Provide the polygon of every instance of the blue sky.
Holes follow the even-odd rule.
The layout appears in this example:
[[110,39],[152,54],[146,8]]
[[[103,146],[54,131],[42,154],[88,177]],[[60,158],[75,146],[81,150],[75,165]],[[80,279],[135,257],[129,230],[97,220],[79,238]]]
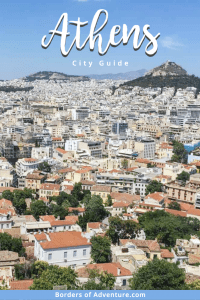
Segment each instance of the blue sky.
[[[47,0],[29,0],[25,1],[8,0],[1,1],[0,20],[0,58],[1,62],[0,75],[0,79],[10,79],[22,77],[38,71],[56,71],[74,75],[80,75],[125,72],[142,69],[150,69],[161,64],[167,60],[173,61],[179,64],[188,71],[189,74],[194,74],[200,77],[200,40],[199,36],[200,20],[200,4],[199,0],[169,0],[165,2],[156,0],[149,1],[143,0],[136,1],[132,0]],[[121,45],[114,48],[110,47],[106,55],[99,56],[96,45],[94,52],[89,51],[89,44],[81,51],[77,51],[75,47],[66,58],[62,56],[60,50],[60,37],[56,36],[49,47],[46,49],[41,48],[41,39],[45,34],[49,40],[49,31],[54,29],[62,13],[68,12],[69,21],[76,21],[79,16],[82,22],[88,21],[88,25],[81,29],[81,41],[83,42],[89,34],[90,26],[94,15],[98,9],[104,9],[108,11],[109,16],[107,26],[102,30],[103,42],[103,46],[107,44],[112,26],[127,24],[129,30],[135,25],[139,25],[142,33],[143,25],[150,24],[150,32],[154,35],[161,33],[158,42],[158,52],[152,57],[148,57],[145,53],[145,48],[148,42],[146,38],[141,48],[135,52],[132,47],[133,35],[126,46]],[[106,66],[100,67],[98,62],[102,60],[106,62],[120,61],[129,63],[128,67]],[[69,24],[70,37],[67,38],[66,47],[67,49],[75,35],[75,26]],[[74,67],[72,64],[74,60],[81,61],[82,65]],[[92,67],[88,67],[89,60],[93,62]],[[103,20],[103,16],[99,20],[99,25]],[[87,66],[83,66],[83,61],[86,61]]]

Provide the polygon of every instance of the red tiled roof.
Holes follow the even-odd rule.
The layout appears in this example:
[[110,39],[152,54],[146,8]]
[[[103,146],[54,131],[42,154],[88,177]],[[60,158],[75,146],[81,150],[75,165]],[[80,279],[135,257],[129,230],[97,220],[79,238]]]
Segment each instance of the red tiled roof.
[[45,216],[40,216],[40,219],[43,221],[47,221],[52,222],[56,220],[54,216],[55,215],[43,215]]
[[10,290],[29,290],[29,287],[33,284],[33,280],[31,279],[27,280],[22,280],[14,281],[10,281]]
[[165,196],[166,196],[168,195],[160,192],[154,192],[156,193],[149,194],[144,198],[147,199],[151,198],[155,200],[159,201],[163,200]]
[[176,210],[170,209],[165,208],[165,211],[176,216],[186,217],[187,215],[187,213],[185,212]]
[[102,223],[100,222],[90,222],[89,224],[88,222],[88,227],[92,229],[99,229]]
[[52,137],[52,141],[62,141],[62,138],[60,137]]
[[189,259],[188,260],[189,264],[193,264],[200,263],[200,255],[196,254],[193,254],[189,253],[188,256]]
[[135,162],[149,164],[147,163],[151,163],[151,161],[147,159],[141,158],[137,158],[135,161]]
[[62,153],[63,154],[67,154],[67,151],[66,151],[61,148],[56,148],[56,151]]
[[93,181],[85,180],[81,180],[82,185],[95,185],[95,182]]
[[85,245],[83,246],[91,245],[90,241],[89,243],[87,239],[88,238],[82,237],[81,232],[70,231],[66,231],[64,232],[60,232],[50,233],[48,234],[50,239],[50,241],[40,243],[41,247],[44,249],[49,249],[64,248],[80,246]]
[[131,195],[127,193],[121,193],[115,192],[111,192],[110,195],[115,201],[121,201],[119,202],[124,201],[124,202],[133,203],[131,202],[136,201],[140,200],[140,195]]
[[60,173],[66,173],[76,171],[72,168],[63,168],[65,169],[61,169],[57,172]]
[[[83,268],[78,269],[78,277],[89,277],[88,271],[86,270],[95,270],[95,269],[100,271],[101,272],[106,272],[110,273],[116,277],[119,276],[130,276],[132,275],[131,271],[121,266],[122,265],[118,262],[114,262],[110,263],[106,263],[94,264],[90,264]],[[120,274],[118,274],[118,270],[120,269]]]
[[24,158],[24,161],[29,162],[36,162],[37,160],[38,159],[30,158]]
[[200,216],[200,209],[197,209],[191,208],[187,211],[187,215],[188,214],[196,216]]
[[43,183],[45,184],[41,184],[40,189],[47,190],[55,190],[59,191],[60,190],[60,186],[61,185],[57,184]]
[[160,247],[157,241],[155,240],[143,240],[127,239],[120,239],[120,243],[123,245],[125,245],[130,242],[131,243],[132,243],[137,246],[135,247],[143,248],[147,248],[151,251],[155,251],[158,252],[160,251]]
[[104,192],[110,193],[111,191],[111,186],[98,185],[94,185],[93,187],[92,185],[91,191]]
[[174,254],[167,249],[161,249],[161,257],[164,258],[174,258]]
[[131,204],[124,202],[116,202],[113,204],[113,208],[122,207],[127,207]]
[[85,212],[85,208],[79,207],[69,207],[68,210],[69,212],[73,212],[73,210],[75,210],[79,212]]

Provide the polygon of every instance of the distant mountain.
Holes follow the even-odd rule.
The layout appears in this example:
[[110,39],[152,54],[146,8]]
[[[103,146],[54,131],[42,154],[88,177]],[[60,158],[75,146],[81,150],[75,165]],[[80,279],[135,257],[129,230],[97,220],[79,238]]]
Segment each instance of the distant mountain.
[[147,88],[149,87],[153,88],[160,87],[160,88],[167,87],[175,87],[175,90],[180,89],[178,88],[184,89],[188,87],[193,87],[197,88],[197,93],[200,92],[200,78],[193,75],[188,75],[188,73],[180,66],[173,62],[171,62],[167,61],[167,62],[149,71],[145,74],[145,76],[129,81],[119,86],[121,87],[125,86],[127,87],[131,87],[138,86],[143,88]]
[[188,73],[180,66],[173,62],[167,61],[161,65],[145,73],[145,75],[158,76],[174,75],[175,76],[188,75]]
[[23,78],[24,79],[28,82],[31,82],[37,80],[60,80],[67,81],[65,80],[76,81],[88,81],[89,79],[88,77],[84,76],[80,76],[68,75],[63,73],[57,72],[45,71],[41,71],[43,72],[38,72],[30,75]]
[[111,73],[99,75],[94,74],[90,75],[87,75],[89,78],[99,80],[109,79],[114,80],[132,80],[139,77],[143,76],[147,70],[143,69],[136,71],[132,71],[123,73],[119,73],[115,74]]

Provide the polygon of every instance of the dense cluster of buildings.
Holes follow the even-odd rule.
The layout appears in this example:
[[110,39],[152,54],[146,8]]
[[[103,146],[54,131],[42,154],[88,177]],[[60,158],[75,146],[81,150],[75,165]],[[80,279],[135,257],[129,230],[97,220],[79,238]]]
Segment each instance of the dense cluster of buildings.
[[[30,82],[24,79],[3,82],[0,82],[0,86],[14,87],[20,91],[0,92],[1,111],[0,120],[0,194],[6,190],[30,188],[35,191],[35,198],[43,201],[47,206],[52,196],[58,196],[61,192],[72,193],[75,183],[81,182],[83,190],[89,190],[92,195],[100,195],[106,208],[112,216],[118,216],[124,220],[132,220],[136,222],[139,216],[149,211],[164,210],[170,213],[200,219],[200,152],[198,148],[200,144],[200,96],[193,87],[175,90],[175,88],[120,88],[122,81],[102,80],[76,81],[55,79],[51,80],[37,80]],[[120,240],[119,245],[112,245],[112,262],[104,264],[91,264],[91,236],[96,235],[103,235],[110,225],[107,219],[97,223],[88,223],[86,232],[82,232],[81,227],[77,224],[78,216],[73,215],[73,207],[69,209],[72,213],[63,220],[50,216],[40,216],[39,222],[31,215],[17,215],[11,201],[0,199],[0,232],[7,232],[13,236],[22,238],[28,258],[34,258],[62,266],[70,266],[77,270],[80,282],[86,282],[88,277],[85,268],[95,268],[112,273],[116,278],[116,287],[128,288],[128,279],[140,268],[156,257],[174,262],[179,261],[186,272],[200,276],[200,267],[192,267],[193,262],[200,263],[200,240],[194,236],[189,240],[177,241],[177,251],[162,249],[157,241],[146,240],[145,232],[141,231],[134,240]],[[23,263],[25,259],[10,251],[0,251],[0,284],[5,280],[11,289],[15,284],[13,270],[14,264]],[[173,150],[172,139],[181,142],[191,153],[188,157],[188,163],[172,162]],[[163,191],[146,195],[146,188],[155,179],[163,184]],[[167,208],[170,202],[175,200],[181,204],[181,211],[175,211]],[[176,178],[184,171],[191,175],[185,185]],[[84,206],[78,208],[78,215],[83,215],[85,211]],[[112,199],[112,206],[106,207],[109,194]],[[45,165],[50,166],[50,171],[40,167]],[[30,206],[30,199],[26,199],[26,204]],[[32,87],[27,91],[22,89]],[[186,252],[192,255],[186,257]]]

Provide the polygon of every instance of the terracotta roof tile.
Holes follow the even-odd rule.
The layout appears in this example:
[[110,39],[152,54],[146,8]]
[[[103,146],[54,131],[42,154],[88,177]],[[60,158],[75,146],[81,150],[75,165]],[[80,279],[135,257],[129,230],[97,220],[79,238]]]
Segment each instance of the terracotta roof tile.
[[48,234],[50,239],[50,241],[40,243],[41,247],[44,249],[49,249],[64,248],[80,246],[85,245],[83,246],[91,245],[90,241],[89,243],[87,239],[88,238],[82,237],[81,232],[69,231],[65,231],[67,232],[60,232],[50,233]]
[[22,280],[14,281],[10,281],[10,290],[29,290],[29,287],[33,284],[33,280],[31,279],[27,280]]
[[99,229],[102,223],[100,222],[89,222],[88,225],[89,228],[94,229]]
[[[118,262],[108,263],[94,264],[90,264],[83,268],[78,269],[78,277],[83,277],[88,278],[89,276],[87,269],[88,270],[93,270],[95,269],[101,271],[99,272],[103,272],[108,271],[106,272],[110,273],[116,277],[119,276],[130,276],[132,275],[131,271],[121,266],[122,265]],[[118,269],[120,269],[120,274],[118,274]]]
[[187,215],[187,213],[182,211],[175,210],[171,209],[167,209],[166,207],[165,211],[176,216],[186,217]]
[[174,258],[174,254],[167,249],[161,249],[161,257],[164,258]]
[[104,192],[110,193],[111,191],[111,187],[110,186],[98,185],[94,185],[93,187],[92,185],[91,191]]

